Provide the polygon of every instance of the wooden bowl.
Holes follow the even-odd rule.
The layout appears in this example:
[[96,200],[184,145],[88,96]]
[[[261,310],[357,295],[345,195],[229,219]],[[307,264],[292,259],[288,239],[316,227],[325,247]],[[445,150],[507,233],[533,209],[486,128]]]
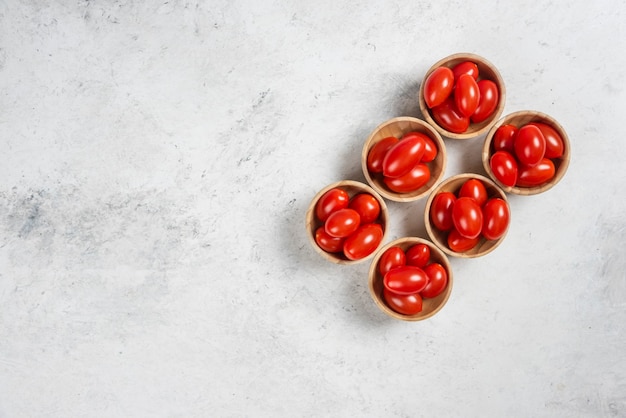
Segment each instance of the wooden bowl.
[[[486,59],[478,55],[470,53],[457,53],[444,58],[433,65],[427,72],[420,86],[419,95],[419,104],[422,115],[427,122],[434,126],[437,131],[443,136],[453,139],[464,139],[473,138],[486,133],[500,117],[504,109],[506,97],[505,83],[496,67]],[[487,119],[479,123],[471,123],[466,131],[462,133],[457,133],[451,132],[438,125],[434,119],[430,110],[426,104],[424,97],[424,83],[430,74],[439,67],[443,66],[451,68],[464,61],[472,61],[478,66],[479,72],[479,79],[487,79],[491,80],[497,85],[499,92],[499,99],[497,107],[491,116]]]
[[[512,113],[499,120],[490,130],[485,139],[482,152],[482,159],[484,168],[488,174],[501,189],[508,193],[519,195],[532,195],[544,192],[555,186],[562,178],[565,174],[569,165],[570,157],[570,144],[568,136],[566,132],[563,128],[555,119],[548,115],[537,111],[524,110]],[[551,126],[561,137],[563,141],[564,147],[563,155],[559,158],[552,159],[555,166],[555,174],[553,178],[540,186],[532,187],[507,186],[501,183],[495,176],[490,166],[490,158],[493,153],[492,142],[495,133],[499,127],[506,124],[510,124],[519,128],[531,122],[539,122]]]
[[[383,244],[386,236],[388,221],[388,210],[385,201],[377,192],[367,185],[360,182],[349,180],[344,180],[329,185],[317,193],[312,200],[306,213],[306,228],[310,243],[321,256],[327,260],[338,264],[347,265],[359,263],[371,258]],[[318,246],[315,240],[315,230],[324,224],[319,220],[315,214],[315,210],[317,202],[325,193],[334,188],[340,188],[347,192],[350,198],[360,193],[368,193],[375,197],[380,206],[380,214],[378,220],[382,227],[383,231],[383,237],[378,248],[366,257],[356,260],[350,260],[342,253],[328,253]]]
[[[422,120],[411,117],[396,117],[381,124],[370,134],[363,147],[361,159],[362,169],[365,177],[370,186],[382,196],[390,200],[400,202],[407,202],[417,200],[429,193],[432,189],[441,179],[445,171],[447,158],[444,141],[436,130],[430,125]],[[369,152],[374,145],[381,140],[387,137],[394,136],[400,139],[405,133],[416,131],[426,135],[431,138],[438,148],[438,152],[436,158],[432,161],[426,164],[430,170],[430,179],[424,186],[419,189],[409,193],[398,193],[389,189],[385,184],[381,173],[369,173],[367,166],[367,159]]]
[[463,184],[469,179],[477,179],[483,182],[488,194],[488,198],[498,197],[504,200],[508,205],[508,201],[506,195],[503,190],[499,187],[490,179],[481,175],[470,173],[464,173],[450,177],[439,184],[429,197],[426,203],[425,208],[424,220],[427,232],[432,241],[443,251],[447,254],[452,256],[464,258],[473,258],[483,256],[491,252],[497,248],[504,239],[508,230],[497,240],[488,240],[481,236],[477,245],[472,249],[465,252],[455,252],[448,247],[447,240],[448,232],[440,230],[433,226],[430,217],[430,207],[436,195],[441,192],[451,192],[456,195]]
[[[424,320],[431,317],[441,310],[448,300],[452,290],[453,284],[453,276],[451,266],[449,261],[445,254],[430,241],[417,237],[404,237],[389,243],[379,250],[371,263],[369,271],[369,288],[371,296],[378,307],[386,314],[393,318],[406,321],[417,321]],[[421,312],[415,315],[405,315],[397,312],[390,308],[386,303],[383,296],[383,278],[378,269],[378,263],[383,253],[388,249],[392,247],[397,246],[406,251],[415,244],[424,244],[428,245],[431,251],[431,261],[440,263],[446,269],[448,276],[448,281],[446,289],[440,294],[434,298],[423,298],[423,308]]]

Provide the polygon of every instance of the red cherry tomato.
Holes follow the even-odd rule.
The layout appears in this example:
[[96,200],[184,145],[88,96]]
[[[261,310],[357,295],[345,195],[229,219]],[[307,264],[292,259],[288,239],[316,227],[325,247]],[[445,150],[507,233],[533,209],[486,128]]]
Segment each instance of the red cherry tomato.
[[431,251],[429,246],[425,244],[420,243],[412,246],[406,251],[406,264],[409,265],[422,268],[427,265],[430,258]]
[[448,131],[456,133],[463,133],[468,129],[470,122],[470,118],[465,116],[459,112],[454,101],[454,98],[450,97],[441,104],[431,109],[431,112],[434,119],[441,127]]
[[449,97],[453,89],[454,83],[454,76],[452,70],[444,66],[437,68],[426,78],[424,86],[424,99],[428,107],[432,108],[441,104]]
[[534,122],[530,124],[538,127],[541,131],[544,137],[546,142],[545,157],[550,159],[555,158],[559,158],[563,155],[564,151],[564,143],[562,138],[558,132],[554,128],[544,123]]
[[399,247],[395,246],[389,248],[382,254],[378,264],[378,269],[381,275],[383,276],[389,271],[397,267],[402,266],[406,264],[406,256],[404,251]]
[[469,61],[465,61],[458,64],[452,68],[454,79],[457,81],[462,74],[467,74],[471,76],[477,81],[479,75],[479,71],[478,66],[473,62]]
[[396,178],[407,174],[421,159],[425,151],[424,134],[415,134],[402,139],[388,150],[383,160],[383,175],[392,178]]
[[531,166],[540,162],[544,157],[546,146],[546,141],[540,129],[534,125],[525,125],[519,129],[514,144],[515,154],[520,164]]
[[454,90],[454,96],[456,107],[461,114],[467,117],[471,117],[477,109],[479,102],[480,94],[476,80],[470,74],[463,74],[456,80],[456,84]]
[[421,295],[424,298],[433,298],[437,296],[442,293],[446,286],[448,282],[448,275],[446,270],[441,264],[437,263],[432,263],[424,267],[424,271],[429,278],[429,281],[426,287],[422,290]]
[[471,117],[472,122],[479,123],[489,118],[494,112],[497,107],[499,98],[499,93],[497,85],[492,81],[487,79],[483,79],[477,82],[480,94],[479,106]]
[[389,291],[388,289],[384,288],[383,291],[383,298],[389,307],[396,312],[405,315],[414,315],[420,313],[423,308],[423,301],[421,296],[419,293],[407,295],[399,295]]
[[358,213],[360,217],[360,221],[362,224],[374,222],[378,217],[380,213],[380,205],[378,201],[375,197],[368,193],[360,193],[355,196],[350,200],[348,208],[353,209]]
[[456,200],[456,196],[450,192],[439,192],[433,199],[430,209],[430,219],[433,225],[436,228],[442,231],[447,231],[453,228],[452,213],[452,209]]
[[519,166],[517,181],[516,185],[520,187],[534,187],[543,184],[553,178],[556,170],[553,161],[547,158],[543,158],[539,163],[533,166]]
[[495,240],[503,236],[507,230],[510,220],[510,212],[507,204],[502,198],[492,198],[487,202],[483,208],[483,218],[482,235],[489,240]]
[[329,216],[325,223],[325,230],[328,235],[341,238],[349,236],[359,228],[360,224],[360,216],[358,212],[349,208],[345,208],[334,212]]
[[452,229],[448,235],[447,242],[449,247],[452,251],[460,253],[468,251],[472,249],[477,245],[479,241],[479,237],[473,238],[474,239],[463,237],[456,229]]
[[496,179],[506,186],[512,187],[516,184],[518,173],[518,166],[517,161],[513,155],[506,151],[502,150],[494,153],[490,159],[490,167]]
[[418,163],[406,174],[400,177],[394,178],[384,177],[383,180],[387,187],[391,190],[398,193],[409,193],[417,190],[424,186],[430,179],[430,170],[426,164]]
[[367,168],[370,173],[382,173],[383,169],[383,161],[386,154],[389,149],[400,141],[394,136],[384,138],[376,143],[369,151],[367,161]]
[[469,179],[465,181],[459,190],[458,197],[468,197],[474,199],[481,208],[487,200],[488,196],[487,191],[484,185],[481,180],[475,179]]
[[319,247],[325,251],[332,253],[341,252],[343,248],[344,238],[340,238],[334,237],[326,233],[324,226],[320,226],[315,232],[315,240]]
[[438,148],[436,144],[430,137],[426,136],[424,139],[425,145],[425,151],[422,157],[421,162],[426,163],[433,161],[436,157],[438,153]]
[[496,151],[504,150],[510,153],[514,153],[514,144],[518,129],[515,125],[506,124],[500,126],[496,131],[492,139],[493,149]]
[[373,253],[382,241],[384,233],[382,227],[377,223],[363,224],[352,234],[345,239],[343,250],[344,254],[348,259],[353,260],[361,259],[366,257]]
[[393,269],[386,273],[383,279],[384,287],[396,294],[405,295],[417,293],[421,292],[425,288],[428,283],[428,277],[421,268],[413,266],[405,265]]
[[320,221],[325,222],[330,214],[337,210],[347,208],[349,203],[349,196],[347,192],[338,188],[334,188],[329,190],[321,196],[316,205],[316,216]]
[[452,217],[455,228],[463,237],[473,239],[479,237],[482,228],[483,218],[481,209],[474,199],[467,197],[458,197],[454,205],[452,212]]

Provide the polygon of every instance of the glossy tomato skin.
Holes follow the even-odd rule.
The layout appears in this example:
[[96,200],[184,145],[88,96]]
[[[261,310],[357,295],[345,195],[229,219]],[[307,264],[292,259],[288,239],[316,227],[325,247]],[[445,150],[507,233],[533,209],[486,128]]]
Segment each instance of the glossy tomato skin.
[[485,202],[487,201],[488,197],[487,191],[484,185],[481,180],[475,179],[469,179],[465,181],[459,190],[458,197],[468,197],[474,199],[478,205],[482,207]]
[[441,66],[437,68],[426,78],[424,86],[424,98],[426,105],[430,108],[437,106],[444,102],[450,95],[453,89],[454,83],[454,76],[452,70],[449,68]]
[[377,223],[370,223],[362,225],[352,234],[348,236],[344,242],[343,251],[346,257],[351,260],[356,260],[364,258],[368,256],[374,252],[381,242],[384,234],[381,225]]
[[409,193],[417,190],[424,186],[430,179],[430,170],[428,166],[422,163],[418,163],[406,174],[400,177],[394,178],[384,177],[383,181],[388,188],[393,191],[399,193]]
[[430,247],[427,245],[422,243],[418,243],[410,247],[406,252],[406,264],[409,265],[421,268],[425,267],[428,263],[431,253]]
[[513,155],[506,151],[502,150],[494,153],[490,158],[490,167],[496,179],[506,186],[512,187],[516,185],[518,174],[518,165],[517,161]]
[[494,112],[497,107],[499,99],[499,91],[497,85],[492,80],[484,79],[477,82],[480,94],[480,98],[478,106],[471,118],[472,122],[479,123],[489,118]]
[[546,146],[546,141],[540,129],[534,125],[525,125],[519,129],[514,144],[515,154],[519,163],[523,165],[531,166],[539,163],[544,157]]
[[474,80],[478,80],[479,72],[478,66],[474,62],[470,61],[464,61],[454,66],[452,69],[455,81],[456,79],[457,81],[462,74],[467,74],[471,76]]
[[389,248],[381,255],[378,266],[378,269],[381,275],[383,276],[389,271],[397,267],[402,266],[406,264],[406,256],[404,251],[399,247],[395,246]]
[[425,150],[424,135],[419,135],[415,134],[402,139],[388,150],[383,160],[383,175],[387,177],[394,178],[400,177],[408,173],[421,159]]
[[330,253],[334,253],[341,252],[343,249],[344,238],[340,238],[334,237],[326,233],[324,226],[319,226],[315,232],[315,240],[318,246],[325,251]]
[[454,205],[452,212],[452,217],[455,229],[464,237],[472,239],[479,237],[482,228],[483,218],[481,209],[474,199],[467,197],[458,197]]
[[428,277],[421,268],[413,266],[405,265],[393,269],[386,273],[383,279],[383,283],[385,288],[394,293],[402,295],[407,295],[421,292],[425,288],[428,283]]
[[442,231],[447,231],[453,228],[452,213],[452,209],[456,200],[456,196],[450,192],[439,192],[433,199],[430,209],[430,219],[434,227]]
[[467,238],[462,236],[456,229],[453,229],[449,232],[447,240],[448,246],[452,251],[461,253],[468,251],[472,249],[477,245],[479,241],[479,237],[473,238]]
[[347,208],[349,203],[349,196],[347,192],[339,188],[334,188],[329,190],[321,196],[316,205],[316,216],[320,221],[325,222],[331,213],[340,209]]
[[482,235],[489,240],[496,240],[503,236],[507,231],[510,221],[510,212],[507,204],[502,198],[492,198],[487,202],[483,208],[483,220]]
[[348,208],[355,210],[360,215],[360,221],[362,224],[374,222],[379,217],[381,209],[378,201],[375,197],[368,193],[360,193],[352,198],[349,203]]
[[421,295],[424,298],[433,298],[441,294],[446,287],[448,282],[448,275],[446,270],[441,264],[437,263],[431,263],[424,267],[424,271],[429,278],[429,281],[426,287],[422,290]]
[[424,140],[425,144],[425,150],[421,160],[421,162],[426,163],[433,161],[437,156],[438,152],[438,148],[435,142],[429,137],[425,136]]
[[470,118],[465,116],[457,110],[454,98],[450,97],[441,104],[431,109],[431,112],[434,119],[441,127],[448,131],[455,133],[463,133],[468,129],[470,122]]
[[349,208],[344,208],[331,213],[324,225],[326,233],[331,236],[339,238],[347,237],[358,229],[360,225],[360,216],[357,211]]
[[504,150],[510,153],[514,153],[514,146],[515,140],[518,130],[516,126],[509,124],[504,124],[499,127],[494,134],[492,141],[493,149],[496,151]]
[[530,124],[538,127],[542,133],[546,142],[545,157],[550,159],[555,158],[559,158],[563,156],[564,150],[564,142],[561,136],[555,129],[548,125],[544,123],[536,122],[530,123]]
[[516,185],[520,187],[533,187],[541,185],[545,183],[554,177],[556,171],[555,166],[552,160],[544,157],[539,163],[533,166],[519,166],[517,181]]
[[383,169],[383,161],[386,154],[389,149],[393,146],[399,142],[398,138],[392,136],[384,138],[376,143],[370,150],[368,154],[367,161],[367,168],[370,173],[382,173]]
[[479,104],[480,94],[476,80],[470,74],[462,74],[456,81],[454,92],[454,98],[456,107],[461,114],[468,118],[472,116],[476,110]]
[[419,313],[423,310],[423,300],[420,294],[418,293],[407,295],[399,295],[390,291],[383,287],[383,298],[389,307],[396,312],[405,315],[415,315]]

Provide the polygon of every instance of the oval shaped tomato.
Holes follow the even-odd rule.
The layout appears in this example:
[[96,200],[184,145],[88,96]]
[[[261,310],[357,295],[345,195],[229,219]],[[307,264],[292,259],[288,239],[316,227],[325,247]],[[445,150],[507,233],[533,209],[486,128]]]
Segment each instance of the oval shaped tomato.
[[497,107],[499,99],[499,92],[496,83],[487,79],[483,79],[477,82],[479,90],[480,97],[478,106],[471,118],[472,122],[479,123],[489,118],[494,112]]
[[344,255],[351,260],[355,260],[365,258],[374,252],[381,242],[384,234],[381,225],[377,223],[371,223],[362,225],[352,234],[345,239],[343,249]]
[[386,273],[394,268],[402,266],[406,264],[406,256],[404,251],[400,247],[394,246],[389,248],[382,254],[378,264],[378,270],[383,277]]
[[530,166],[534,165],[540,162],[544,157],[546,146],[546,141],[540,129],[534,125],[525,125],[519,129],[514,144],[515,154],[520,164]]
[[386,154],[389,149],[393,146],[399,142],[398,138],[392,136],[390,137],[386,137],[379,141],[369,150],[367,160],[367,168],[370,173],[382,173],[383,169],[383,161]]
[[507,230],[510,222],[510,212],[507,204],[502,198],[492,198],[487,202],[483,208],[483,218],[482,235],[489,240],[496,240],[503,236]]
[[436,158],[438,151],[437,145],[435,143],[429,136],[420,132],[413,131],[403,135],[402,140],[412,136],[419,136],[423,139],[424,143],[424,152],[421,158],[420,162],[426,163],[432,161]]
[[447,231],[453,228],[452,213],[452,209],[456,200],[456,196],[450,192],[439,192],[433,199],[431,204],[429,216],[434,227],[442,231]]
[[360,225],[360,216],[358,212],[349,208],[345,208],[336,211],[331,214],[326,221],[324,226],[326,231],[330,236],[342,238],[348,236],[357,230]]
[[474,239],[463,237],[456,229],[452,229],[448,235],[447,240],[448,246],[452,251],[461,253],[468,251],[472,249],[477,245],[479,241],[479,237],[473,238]]
[[441,104],[431,109],[431,112],[434,119],[441,127],[448,131],[456,133],[463,133],[468,129],[470,122],[470,118],[465,116],[459,112],[453,98],[449,98]]
[[424,271],[428,277],[429,281],[426,287],[422,290],[421,295],[424,298],[433,298],[437,296],[442,293],[446,286],[448,282],[448,275],[446,270],[441,264],[437,263],[431,263],[424,267]]
[[457,81],[462,74],[467,74],[473,77],[474,80],[478,80],[479,72],[478,66],[474,62],[470,61],[465,61],[458,64],[452,68],[454,79]]
[[385,288],[383,288],[383,298],[389,307],[396,312],[405,315],[414,315],[420,313],[423,308],[423,299],[419,293],[407,295],[399,295],[392,292]]
[[456,84],[454,90],[454,96],[456,107],[461,114],[467,117],[471,117],[477,109],[479,102],[480,94],[476,80],[471,75],[463,74],[456,80]]
[[506,151],[502,150],[494,153],[490,159],[490,167],[496,179],[506,186],[512,187],[516,184],[518,173],[518,166],[517,161],[514,156]]
[[428,107],[432,108],[444,102],[450,95],[453,89],[454,83],[454,76],[452,70],[449,68],[441,66],[435,69],[426,79],[424,83],[424,99]]
[[427,184],[430,179],[430,170],[428,166],[419,162],[405,175],[396,178],[384,177],[383,180],[386,186],[391,190],[398,193],[409,193],[417,190]]
[[384,287],[394,293],[404,295],[412,294],[421,292],[428,283],[428,277],[421,268],[413,266],[405,265],[393,269],[386,273],[383,279]]
[[465,181],[459,190],[458,197],[468,197],[474,199],[478,205],[482,207],[485,202],[487,201],[488,197],[487,191],[482,181],[475,179],[469,179]]
[[564,150],[564,142],[562,138],[558,132],[553,128],[551,126],[544,123],[536,122],[530,123],[530,124],[538,127],[541,131],[544,137],[546,143],[545,156],[547,158],[559,158],[563,156]]
[[553,178],[556,171],[553,161],[547,158],[543,158],[539,163],[533,166],[519,166],[517,181],[516,185],[520,187],[533,187],[541,185]]
[[407,174],[421,159],[425,150],[424,135],[419,135],[415,134],[402,139],[388,150],[383,160],[383,175],[392,178],[396,178]]
[[462,237],[473,239],[479,236],[482,228],[483,218],[481,209],[474,199],[467,197],[458,197],[454,205],[452,212],[452,217],[455,228]]
[[316,216],[320,221],[325,222],[330,214],[340,209],[347,208],[349,203],[349,196],[347,192],[342,189],[334,188],[329,190],[320,197],[316,205]]
[[499,127],[494,134],[492,141],[493,149],[496,151],[504,150],[510,153],[514,153],[514,146],[515,140],[518,130],[516,126],[509,124],[504,124]]
[[427,265],[430,258],[431,251],[429,246],[423,243],[419,243],[412,246],[406,251],[406,264],[422,268]]
[[332,253],[341,252],[343,248],[344,238],[334,237],[326,233],[324,226],[320,226],[315,232],[315,240],[319,247],[325,251]]
[[355,210],[359,215],[361,224],[374,222],[379,216],[381,210],[379,202],[375,197],[368,193],[361,193],[354,196],[349,203],[348,208]]

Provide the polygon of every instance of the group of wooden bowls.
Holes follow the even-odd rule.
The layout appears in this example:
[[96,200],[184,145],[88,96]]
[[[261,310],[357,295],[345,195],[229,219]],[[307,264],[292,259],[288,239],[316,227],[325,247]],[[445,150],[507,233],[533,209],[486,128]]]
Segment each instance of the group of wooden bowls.
[[[464,133],[449,132],[437,124],[426,105],[423,92],[424,82],[421,83],[419,95],[420,109],[425,120],[413,117],[398,117],[388,120],[376,127],[365,141],[361,156],[362,168],[367,184],[351,180],[339,181],[324,188],[312,200],[306,215],[307,233],[313,247],[328,261],[345,265],[371,260],[369,272],[369,290],[374,301],[381,310],[392,318],[408,321],[424,320],[434,315],[446,304],[453,286],[453,273],[447,256],[470,258],[483,256],[491,252],[505,239],[506,233],[496,240],[482,240],[471,250],[461,253],[454,252],[448,246],[446,240],[447,233],[437,230],[431,223],[429,212],[434,197],[441,192],[456,192],[464,182],[470,179],[479,179],[485,186],[490,197],[499,197],[508,203],[507,193],[517,195],[533,195],[547,191],[559,182],[567,170],[570,157],[570,146],[567,133],[554,118],[541,112],[528,110],[520,111],[501,117],[504,109],[506,94],[505,84],[496,67],[481,56],[469,53],[459,53],[444,58],[433,65],[425,74],[424,81],[437,67],[444,66],[451,68],[464,61],[472,61],[478,66],[481,76],[495,82],[499,90],[499,101],[495,110],[489,118],[479,123],[472,123]],[[381,208],[380,221],[384,235],[379,248],[369,256],[358,260],[349,260],[340,254],[324,252],[315,241],[315,232],[321,223],[315,218],[315,207],[320,197],[327,191],[336,187],[344,189],[351,196],[364,192],[371,194],[378,200]],[[538,122],[550,125],[561,137],[564,144],[564,151],[562,156],[554,160],[555,174],[548,182],[535,187],[513,187],[502,184],[494,175],[490,166],[493,136],[500,125],[511,124],[519,127],[532,122]],[[404,250],[417,243],[424,243],[430,247],[433,260],[443,265],[449,274],[447,288],[437,297],[424,300],[422,312],[415,315],[404,315],[396,312],[385,303],[383,296],[383,279],[377,268],[379,259],[388,248],[398,246]],[[371,174],[366,166],[369,152],[376,143],[390,136],[401,138],[404,134],[417,131],[425,134],[438,146],[437,157],[429,165],[431,172],[430,180],[419,189],[408,193],[397,193],[387,187],[380,176]],[[389,215],[385,199],[397,202],[411,202],[428,196],[424,213],[424,221],[430,241],[419,237],[406,237],[385,243]],[[443,180],[447,158],[443,137],[453,140],[471,139],[486,134],[481,158],[488,177],[474,173],[459,174]]]

